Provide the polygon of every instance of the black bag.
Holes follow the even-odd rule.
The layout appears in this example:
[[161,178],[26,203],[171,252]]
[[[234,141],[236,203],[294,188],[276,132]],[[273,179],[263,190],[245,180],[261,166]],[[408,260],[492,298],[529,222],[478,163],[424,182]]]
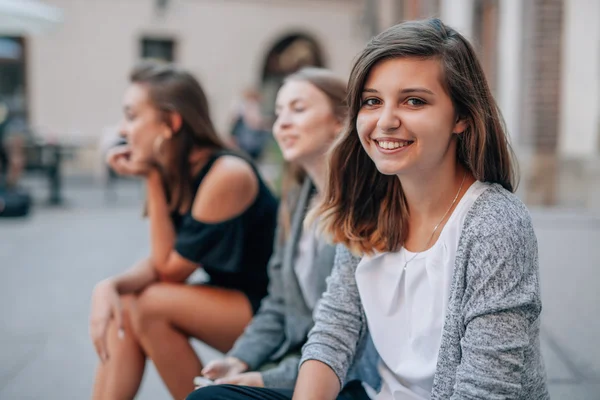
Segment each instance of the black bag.
[[29,194],[21,190],[17,191],[13,191],[2,189],[0,189],[0,217],[22,217],[29,214],[31,202],[31,198]]

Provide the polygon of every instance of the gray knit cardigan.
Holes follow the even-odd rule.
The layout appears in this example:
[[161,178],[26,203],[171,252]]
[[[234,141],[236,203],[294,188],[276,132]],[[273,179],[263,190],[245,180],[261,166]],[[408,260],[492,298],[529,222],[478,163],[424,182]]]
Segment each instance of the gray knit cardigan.
[[[435,400],[482,399],[511,399],[534,400],[548,399],[545,370],[541,355],[539,337],[541,304],[538,277],[538,257],[537,242],[528,211],[516,196],[497,185],[491,185],[475,202],[466,216],[458,245],[447,312],[445,319],[431,399]],[[360,351],[367,333],[366,319],[355,280],[355,271],[360,259],[351,255],[345,247],[338,246],[332,275],[328,281],[328,288],[316,312],[315,324],[304,347],[301,363],[307,360],[318,360],[328,365],[343,383],[350,364]]]

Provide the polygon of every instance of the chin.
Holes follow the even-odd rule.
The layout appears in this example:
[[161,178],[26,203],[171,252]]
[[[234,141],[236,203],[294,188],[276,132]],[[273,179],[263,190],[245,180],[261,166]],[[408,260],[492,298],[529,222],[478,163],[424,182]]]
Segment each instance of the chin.
[[393,175],[398,175],[404,172],[406,168],[403,167],[398,165],[395,165],[395,163],[383,162],[381,163],[375,163],[375,165],[377,169],[381,174],[390,176]]
[[130,160],[134,162],[144,163],[149,162],[151,161],[152,157],[149,155],[144,154],[140,152],[137,152],[133,151],[130,157]]
[[293,163],[297,162],[299,158],[297,153],[295,152],[283,152],[282,155],[285,161],[289,163]]

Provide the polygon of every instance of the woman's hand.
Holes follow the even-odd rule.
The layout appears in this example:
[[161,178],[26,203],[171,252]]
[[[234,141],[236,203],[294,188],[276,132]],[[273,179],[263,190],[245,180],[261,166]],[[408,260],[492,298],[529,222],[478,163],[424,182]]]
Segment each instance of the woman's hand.
[[124,334],[122,316],[122,309],[119,294],[113,283],[108,279],[97,284],[93,291],[92,300],[90,322],[90,335],[96,351],[102,362],[106,362],[109,357],[107,346],[107,333],[110,320],[114,318],[117,325],[118,334],[121,339]]
[[113,148],[107,153],[107,163],[117,174],[131,176],[146,176],[152,168],[150,164],[131,160],[131,148],[127,145],[121,145]]
[[226,384],[246,386],[259,387],[264,387],[264,383],[261,372],[247,372],[233,376],[223,378],[215,380],[215,384]]
[[234,357],[228,357],[223,359],[210,362],[202,371],[202,375],[207,378],[214,381],[224,378],[232,377],[240,375],[248,370],[247,364]]

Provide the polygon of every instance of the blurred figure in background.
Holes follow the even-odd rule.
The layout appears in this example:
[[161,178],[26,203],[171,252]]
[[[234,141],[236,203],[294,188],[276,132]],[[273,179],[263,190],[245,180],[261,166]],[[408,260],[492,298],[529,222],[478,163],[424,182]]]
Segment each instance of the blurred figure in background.
[[24,122],[12,114],[9,104],[0,97],[0,175],[3,179],[0,179],[0,188],[5,185],[9,189],[16,186],[25,166],[25,157],[24,153],[26,126]]
[[234,144],[247,154],[254,160],[258,160],[261,156],[270,136],[266,125],[267,121],[263,116],[261,110],[261,94],[255,89],[247,89],[243,94],[241,100],[236,106],[234,113],[232,130],[231,131],[231,138]]
[[[276,221],[277,201],[263,182],[254,166],[247,160],[228,150],[216,133],[209,115],[208,102],[200,85],[190,74],[166,64],[144,63],[133,71],[130,78],[131,83],[124,96],[124,121],[120,130],[128,144],[112,149],[108,158],[110,166],[119,174],[143,177],[147,186],[147,212],[150,222],[151,254],[123,273],[98,283],[93,291],[90,324],[91,337],[100,359],[93,394],[93,399],[133,399],[138,391],[147,358],[151,359],[173,397],[182,400],[193,388],[193,378],[201,372],[202,364],[189,342],[189,337],[194,337],[223,352],[228,351],[253,316],[266,292],[268,280],[266,265],[271,255]],[[207,284],[189,285],[184,281],[200,267],[211,277]]]
[[[307,211],[321,196],[326,185],[327,163],[326,153],[343,128],[347,111],[345,103],[346,83],[327,70],[314,68],[306,68],[288,77],[278,93],[276,103],[276,120],[272,131],[288,167],[280,213],[276,249],[269,266],[270,280],[269,292],[258,313],[225,359],[211,362],[203,371],[204,377],[226,384],[245,385],[233,389],[223,386],[201,388],[187,398],[192,399],[232,399],[243,398],[251,392],[260,398],[268,398],[270,393],[246,386],[293,390],[297,376],[301,349],[313,324],[312,313],[326,287],[326,279],[332,271],[335,248],[316,234],[315,225],[304,226],[303,221]],[[367,379],[372,386],[377,386],[376,355],[373,348],[370,364],[361,363],[350,377]]]

